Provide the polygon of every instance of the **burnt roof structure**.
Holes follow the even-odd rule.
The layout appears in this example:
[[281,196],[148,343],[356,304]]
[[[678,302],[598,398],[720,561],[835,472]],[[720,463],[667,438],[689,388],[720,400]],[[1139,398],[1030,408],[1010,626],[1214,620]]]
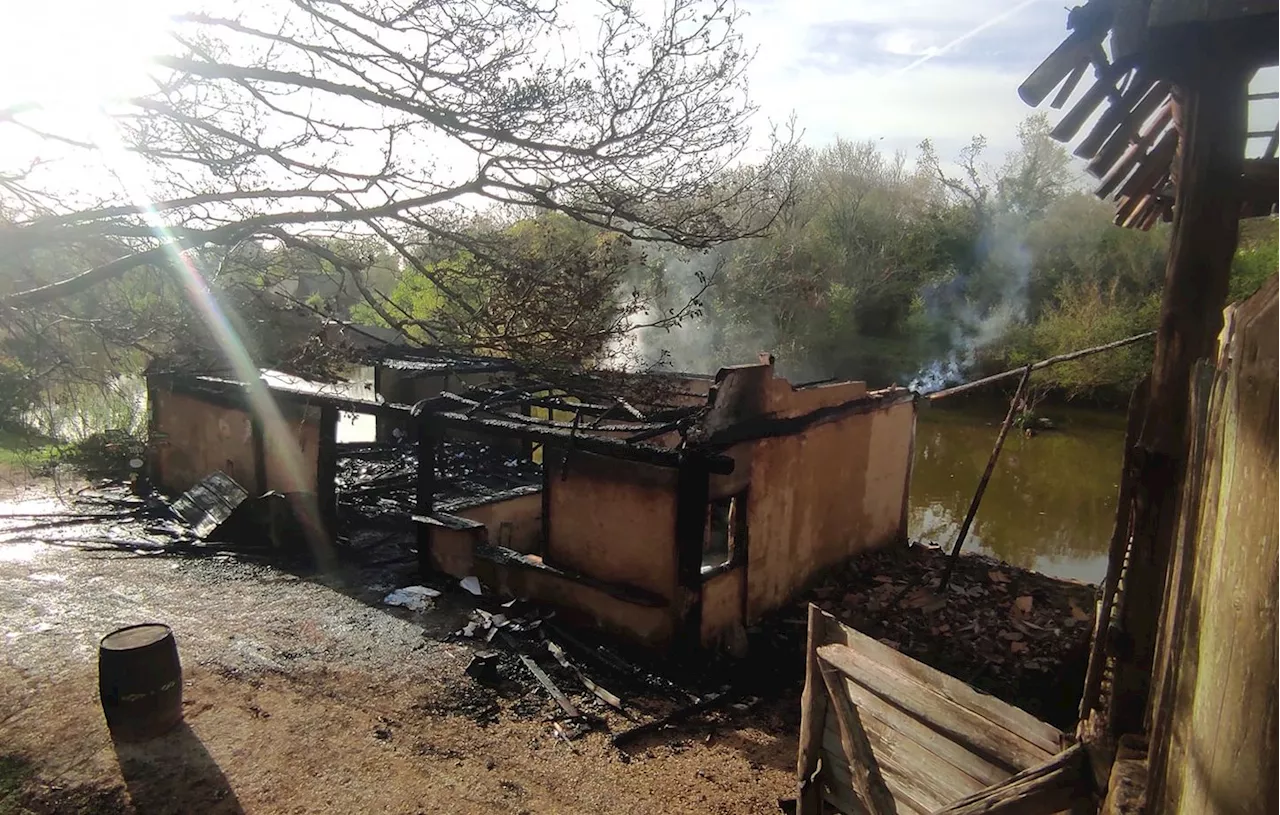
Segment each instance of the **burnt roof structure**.
[[[1198,73],[1214,72],[1228,55],[1249,71],[1277,64],[1276,3],[1263,0],[1092,0],[1067,13],[1068,38],[1019,86],[1019,95],[1029,106],[1039,106],[1053,93],[1050,108],[1062,109],[1084,83],[1086,89],[1060,119],[1050,135],[1060,142],[1074,142],[1073,154],[1088,162],[1086,171],[1100,181],[1095,194],[1116,200],[1116,224],[1146,230],[1159,221],[1172,221],[1178,173],[1176,157],[1181,145],[1180,99],[1175,87]],[[1277,202],[1277,148],[1280,144],[1280,131],[1275,128],[1246,133],[1259,146],[1258,156],[1245,160],[1241,172],[1244,182],[1241,217],[1266,215]],[[1249,94],[1247,104],[1277,99],[1277,92]]]

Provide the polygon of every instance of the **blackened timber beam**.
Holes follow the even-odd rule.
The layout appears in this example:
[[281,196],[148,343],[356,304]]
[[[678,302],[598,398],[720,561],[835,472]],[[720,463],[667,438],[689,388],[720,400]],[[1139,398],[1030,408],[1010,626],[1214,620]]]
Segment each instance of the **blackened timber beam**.
[[687,462],[677,470],[675,531],[676,553],[677,591],[684,595],[684,602],[676,605],[683,610],[683,617],[677,621],[677,647],[690,654],[697,653],[701,644],[702,596],[703,579],[701,570],[707,523],[710,492],[709,470],[701,462]]
[[322,406],[321,411],[318,438],[317,475],[317,491],[320,514],[330,534],[335,528],[337,511],[336,502],[336,486],[338,453],[337,440],[337,432],[339,420],[339,410],[332,406]]
[[[487,413],[494,416],[502,417],[511,416],[512,420],[519,421],[524,417],[523,412],[511,413],[502,412],[499,408],[519,405],[518,401],[485,403],[454,393],[446,391],[428,402],[431,409],[448,409],[451,402],[453,407],[465,407],[464,416],[474,417],[476,413]],[[582,430],[581,416],[586,415],[588,411],[573,411],[575,403],[565,403],[552,409],[575,413],[574,422],[562,422],[551,419],[524,419],[525,423],[546,427]],[[594,432],[620,432],[631,433],[667,426],[661,422],[628,422],[620,424],[594,424],[587,427]],[[530,404],[538,405],[536,401]]]
[[[439,439],[439,434],[433,417],[425,417],[414,423],[414,431],[416,435],[417,466],[415,496],[415,515],[421,517],[431,517],[434,513],[434,499],[436,475],[436,456]],[[433,527],[428,524],[417,524],[417,541],[419,568],[421,574],[426,575],[433,571],[431,552],[433,533]]]
[[642,444],[633,444],[607,437],[591,435],[541,423],[527,423],[509,419],[469,416],[455,411],[432,411],[424,407],[420,416],[428,416],[441,427],[541,443],[545,445],[578,450],[618,459],[667,467],[679,467],[686,461],[699,460],[714,474],[728,474],[733,471],[734,461],[731,457],[697,450],[677,450]]
[[792,435],[814,426],[849,416],[873,412],[895,405],[914,401],[918,397],[915,392],[898,387],[876,395],[868,396],[847,403],[821,408],[800,416],[781,418],[767,415],[743,420],[712,434],[705,439],[699,439],[699,443],[719,447],[760,439]]

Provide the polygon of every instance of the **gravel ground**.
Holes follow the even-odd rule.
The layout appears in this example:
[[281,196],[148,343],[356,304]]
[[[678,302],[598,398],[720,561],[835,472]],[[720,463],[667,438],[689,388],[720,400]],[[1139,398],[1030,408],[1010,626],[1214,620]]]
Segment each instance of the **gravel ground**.
[[[471,645],[442,641],[466,619],[469,609],[449,601],[422,615],[385,607],[378,600],[397,581],[393,574],[372,586],[364,573],[318,579],[227,559],[192,559],[75,548],[76,527],[20,532],[30,519],[0,518],[0,627],[6,643],[0,666],[0,812],[188,813],[649,812],[777,812],[777,799],[791,794],[795,757],[795,697],[762,703],[744,714],[730,711],[641,742],[622,755],[597,731],[569,743],[553,733],[554,707],[539,689],[525,685],[494,693],[463,674],[473,652]],[[97,698],[97,641],[114,627],[157,620],[173,627],[184,666],[184,726],[145,746],[112,744]],[[65,509],[38,484],[0,506],[0,515],[39,514]],[[128,537],[137,531],[117,524],[105,534]]]

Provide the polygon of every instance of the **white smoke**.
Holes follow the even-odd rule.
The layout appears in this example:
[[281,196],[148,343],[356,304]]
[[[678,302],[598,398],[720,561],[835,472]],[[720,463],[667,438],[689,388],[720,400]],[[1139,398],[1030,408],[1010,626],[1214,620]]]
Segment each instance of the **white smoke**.
[[970,290],[977,283],[976,279],[957,278],[922,294],[930,317],[950,324],[950,348],[945,354],[923,366],[908,382],[908,387],[921,393],[929,393],[967,380],[971,375],[982,350],[999,341],[1013,328],[1026,320],[1032,257],[1023,240],[1021,224],[1007,218],[998,221],[984,234],[979,247],[985,254],[985,265],[975,273],[997,282],[1000,287],[998,299],[984,309],[974,303]]

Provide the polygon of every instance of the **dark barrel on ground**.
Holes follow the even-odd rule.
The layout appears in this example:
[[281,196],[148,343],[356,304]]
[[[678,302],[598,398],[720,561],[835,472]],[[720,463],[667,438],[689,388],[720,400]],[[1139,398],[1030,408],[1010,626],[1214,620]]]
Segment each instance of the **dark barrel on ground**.
[[124,741],[140,741],[163,735],[182,719],[182,674],[175,640],[170,627],[157,622],[120,628],[102,638],[99,653],[99,679],[101,700],[108,726],[114,738]]

